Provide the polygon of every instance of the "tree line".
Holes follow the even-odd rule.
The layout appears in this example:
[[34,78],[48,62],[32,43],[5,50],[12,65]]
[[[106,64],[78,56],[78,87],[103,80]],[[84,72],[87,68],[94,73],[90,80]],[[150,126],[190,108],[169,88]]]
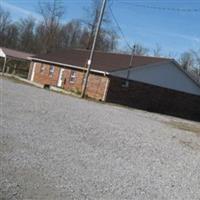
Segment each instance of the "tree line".
[[[101,7],[101,0],[91,0],[91,3],[89,7],[85,9],[86,16],[84,20],[74,19],[68,22],[63,22],[64,8],[61,0],[55,0],[50,2],[39,2],[37,11],[42,17],[39,22],[30,16],[16,21],[12,20],[9,12],[0,7],[0,46],[16,49],[36,54],[53,52],[57,49],[74,48],[87,49],[91,49],[92,43],[96,28]],[[96,49],[106,52],[131,52],[130,48],[122,51],[118,48],[118,40],[120,38],[116,29],[112,23],[108,10],[106,10],[102,25],[97,42]],[[199,74],[200,58],[200,51],[189,50],[180,55],[178,60],[184,70],[187,70],[197,75]],[[135,55],[148,55],[151,50],[139,44],[135,44]],[[153,55],[158,57],[162,55],[161,51],[162,49],[157,43],[152,52]],[[169,54],[168,57],[172,57]]]
[[[60,0],[53,0],[55,1],[39,3],[37,12],[42,16],[42,19],[38,22],[31,16],[13,22],[9,12],[4,10],[0,6],[0,46],[7,47],[38,54],[51,52],[57,49],[72,48],[91,49],[101,7],[101,0],[91,0],[91,3],[89,7],[85,9],[86,16],[84,20],[74,19],[65,23],[62,22],[62,18],[64,14],[64,9]],[[106,10],[103,21],[97,41],[96,49],[106,52],[112,52],[131,53],[131,49],[120,50],[118,47],[118,42],[120,38],[116,29],[112,23],[108,10]],[[149,49],[140,44],[135,44],[135,55],[148,55]],[[155,56],[160,56],[161,47],[157,44],[153,52]]]
[[[35,53],[46,53],[51,52],[57,49],[71,48],[75,48],[90,49],[92,44],[100,10],[101,5],[101,1],[97,0],[92,1],[90,8],[86,9],[86,11],[89,16],[84,20],[80,20],[74,19],[68,22],[64,23],[61,20],[64,14],[64,9],[61,2],[57,0],[52,1],[54,2],[47,2],[39,3],[38,10],[42,17],[42,20],[38,22],[31,16],[28,17],[15,22],[11,20],[11,17],[9,12],[0,7],[0,46],[12,48],[24,51]],[[97,42],[97,49],[107,52],[116,50],[119,37],[109,18],[108,14],[106,12],[106,16],[103,21],[103,25],[100,31],[99,36]]]

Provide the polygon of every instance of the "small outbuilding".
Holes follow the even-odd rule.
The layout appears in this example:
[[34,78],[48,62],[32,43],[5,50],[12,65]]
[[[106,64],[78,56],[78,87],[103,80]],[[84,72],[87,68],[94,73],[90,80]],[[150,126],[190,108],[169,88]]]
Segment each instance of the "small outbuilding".
[[[103,101],[111,102],[155,112],[158,112],[200,120],[200,84],[192,78],[186,71],[184,71],[174,59],[156,57],[142,56],[134,56],[131,63],[131,55],[123,54],[111,53],[95,52],[94,59],[86,91],[88,97]],[[79,93],[81,93],[83,83],[87,69],[86,65],[90,52],[86,50],[75,50],[67,49],[48,54],[38,55],[31,58],[32,59],[29,75],[30,80],[44,85],[45,86],[54,86]]]
[[34,54],[24,52],[16,50],[3,47],[0,47],[0,63],[1,63],[0,67],[0,71],[4,72],[5,73],[9,73],[16,74],[25,78],[27,78],[29,70],[31,59],[30,61],[30,57],[34,56]]

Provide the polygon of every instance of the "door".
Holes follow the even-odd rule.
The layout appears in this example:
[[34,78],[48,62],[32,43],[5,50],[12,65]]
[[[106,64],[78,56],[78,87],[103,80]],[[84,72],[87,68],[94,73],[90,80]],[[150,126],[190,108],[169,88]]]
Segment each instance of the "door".
[[31,76],[31,81],[34,81],[35,72],[36,64],[35,62],[33,65]]
[[62,87],[62,81],[64,69],[62,67],[60,70],[57,86],[60,87]]

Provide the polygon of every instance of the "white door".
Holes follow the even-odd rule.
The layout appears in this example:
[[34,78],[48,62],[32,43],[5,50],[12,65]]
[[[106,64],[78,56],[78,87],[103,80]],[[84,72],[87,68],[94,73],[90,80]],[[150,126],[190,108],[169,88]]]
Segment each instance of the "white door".
[[60,87],[62,87],[62,80],[64,69],[62,67],[60,70],[57,86]]
[[31,77],[31,81],[34,81],[34,77],[35,73],[36,63],[33,64],[33,65]]

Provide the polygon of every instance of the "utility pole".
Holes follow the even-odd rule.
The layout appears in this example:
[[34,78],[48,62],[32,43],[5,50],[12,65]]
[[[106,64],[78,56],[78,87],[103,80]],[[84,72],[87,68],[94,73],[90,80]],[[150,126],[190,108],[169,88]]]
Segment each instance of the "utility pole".
[[128,70],[127,75],[127,80],[128,82],[131,66],[132,68],[133,59],[135,55],[136,47],[136,45],[134,45],[132,51],[132,53],[130,61]]
[[87,86],[89,75],[91,69],[94,53],[96,45],[96,43],[98,36],[99,32],[103,17],[105,9],[106,3],[107,0],[102,0],[102,5],[100,14],[96,30],[93,43],[92,48],[91,50],[89,59],[87,65],[88,65],[86,74],[84,80],[82,91],[81,97],[84,98],[85,96],[85,94]]
[[131,57],[129,65],[129,67],[132,67],[132,64],[135,53],[136,49],[136,45],[133,45]]

